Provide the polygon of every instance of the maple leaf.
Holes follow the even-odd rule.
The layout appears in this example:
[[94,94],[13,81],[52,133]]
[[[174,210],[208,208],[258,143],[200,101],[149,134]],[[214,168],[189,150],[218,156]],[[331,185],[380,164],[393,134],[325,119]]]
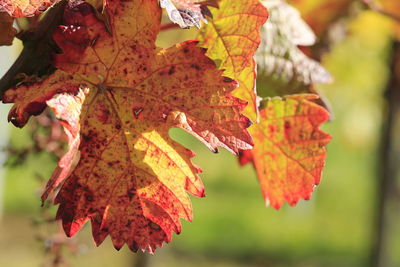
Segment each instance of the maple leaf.
[[[63,158],[48,184],[43,199],[47,197],[58,184],[63,184],[54,201],[60,205],[56,217],[61,220],[67,236],[72,236],[90,219],[92,224],[93,237],[98,245],[110,234],[115,248],[119,249],[126,243],[134,251],[140,249],[152,252],[165,241],[170,242],[173,231],[177,233],[181,231],[180,218],[192,220],[191,202],[185,190],[197,196],[204,196],[204,189],[198,174],[201,170],[191,163],[192,152],[170,138],[168,132],[171,127],[181,128],[195,136],[215,153],[220,146],[234,153],[252,147],[252,140],[246,129],[249,125],[249,120],[241,114],[246,104],[230,94],[237,86],[237,82],[222,76],[222,71],[216,71],[214,62],[205,56],[205,50],[192,41],[185,42],[167,49],[156,48],[155,41],[160,28],[161,10],[156,0],[110,1],[104,6],[110,22],[102,23],[89,3],[70,3],[65,12],[63,25],[54,33],[54,39],[64,53],[55,57],[55,66],[59,69],[46,79],[40,82],[8,90],[3,97],[4,102],[15,102],[8,118],[16,125],[23,126],[31,115],[39,113],[44,107],[44,103],[57,94],[48,104],[54,109],[57,116],[65,123],[70,135],[70,143],[65,162]],[[80,157],[76,167],[68,177],[70,162],[80,151]],[[67,119],[64,114],[67,109],[76,110]],[[79,124],[75,121],[80,109]],[[80,139],[79,152],[76,144]],[[86,98],[83,102],[82,90]]]
[[188,28],[194,26],[200,28],[201,24],[201,20],[207,23],[205,16],[212,16],[208,8],[208,6],[218,7],[218,0],[160,0],[160,4],[162,8],[165,8],[170,19],[172,21],[177,24],[182,28]]
[[0,12],[0,46],[3,45],[11,45],[13,40],[16,33],[17,32],[15,28],[13,28],[13,23],[14,19],[6,13],[2,12]]
[[17,17],[28,17],[36,15],[44,11],[49,7],[54,4],[61,0],[0,0],[0,12],[7,12],[10,16]]
[[240,0],[221,0],[219,3],[219,9],[214,8],[210,8],[213,18],[209,23],[201,28],[199,36],[200,46],[207,48],[207,56],[214,60],[220,69],[223,69],[226,76],[239,81],[239,88],[233,94],[249,103],[244,114],[255,122],[257,118],[257,96],[255,91],[256,65],[253,57],[260,43],[260,28],[266,21],[268,17],[268,13],[265,7],[257,0],[242,1]]
[[286,200],[290,205],[294,205],[301,199],[310,199],[315,186],[319,184],[326,155],[325,147],[331,139],[329,135],[318,129],[320,125],[328,120],[330,114],[324,108],[312,102],[310,102],[319,96],[313,95],[293,95],[282,99],[278,97],[269,99],[262,103],[263,107],[260,112],[260,123],[249,128],[255,143],[255,149],[242,152],[241,159],[242,165],[252,161],[256,169],[266,203],[278,210]]

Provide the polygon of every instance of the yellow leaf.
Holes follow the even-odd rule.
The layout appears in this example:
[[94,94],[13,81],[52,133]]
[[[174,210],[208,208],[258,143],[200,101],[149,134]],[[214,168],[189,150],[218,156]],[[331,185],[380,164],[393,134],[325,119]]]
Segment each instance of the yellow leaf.
[[256,74],[255,70],[256,66],[254,59],[254,54],[260,43],[260,28],[266,21],[268,17],[268,13],[265,7],[257,0],[242,1],[240,0],[221,0],[219,3],[219,9],[214,8],[210,8],[213,18],[208,24],[204,25],[199,34],[200,46],[208,49],[206,55],[215,61],[219,69],[224,70],[224,75],[238,81],[240,86],[234,93],[234,95],[250,103],[243,113],[255,122],[257,118],[257,96],[255,90],[255,84]]

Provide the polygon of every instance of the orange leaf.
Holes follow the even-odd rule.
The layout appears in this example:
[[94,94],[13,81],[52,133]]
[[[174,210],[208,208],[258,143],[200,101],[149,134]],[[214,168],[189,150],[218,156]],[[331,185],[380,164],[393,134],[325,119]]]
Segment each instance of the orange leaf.
[[[62,221],[66,234],[71,237],[90,219],[94,238],[98,246],[110,234],[115,247],[119,249],[126,243],[134,251],[140,249],[152,252],[165,241],[170,242],[173,231],[177,233],[181,231],[180,218],[192,220],[191,203],[186,191],[198,196],[204,196],[203,186],[198,174],[201,170],[189,161],[195,154],[170,138],[168,132],[171,127],[181,128],[195,136],[215,153],[220,146],[234,153],[252,147],[252,140],[246,129],[250,121],[240,113],[246,105],[229,93],[237,87],[237,82],[222,76],[222,71],[217,71],[214,64],[194,41],[185,42],[167,49],[156,48],[155,41],[160,27],[161,11],[156,0],[133,0],[115,1],[108,0],[105,7],[109,20],[106,24],[99,20],[91,6],[84,2],[68,5],[64,16],[65,22],[53,36],[63,52],[55,60],[56,72],[41,83],[23,86],[6,92],[4,96],[5,102],[16,102],[10,114],[12,122],[20,126],[25,124],[29,116],[43,109],[43,104],[56,94],[60,94],[48,103],[66,126],[67,133],[70,132],[70,149],[65,157],[72,159],[77,158],[76,141],[81,140],[79,145],[80,159],[71,175],[67,178],[68,168],[74,164],[61,161],[50,181],[43,196],[44,200],[58,184],[63,184],[54,202],[60,204],[57,215]],[[79,125],[76,116],[65,117],[65,109],[80,110]],[[79,136],[73,134],[79,130]]]
[[40,13],[46,10],[50,6],[60,1],[61,0],[0,0],[0,12],[7,12],[10,16],[17,17],[29,17]]
[[294,205],[301,199],[310,199],[314,187],[319,184],[323,167],[325,162],[326,152],[325,147],[331,139],[329,135],[318,129],[320,125],[328,120],[329,114],[325,109],[310,101],[316,99],[317,95],[294,95],[284,98],[276,98],[266,101],[264,108],[260,112],[260,123],[252,126],[250,130],[254,140],[255,146],[253,150],[244,151],[241,158],[241,163],[253,162],[256,169],[266,203],[278,210],[286,200],[290,205]]
[[244,114],[254,121],[257,119],[257,96],[255,91],[256,65],[253,57],[260,43],[260,28],[266,21],[268,17],[268,13],[265,7],[257,0],[250,0],[246,1],[236,0],[221,0],[219,3],[220,9],[210,8],[213,18],[210,22],[201,29],[199,37],[201,47],[209,48],[206,55],[216,62],[219,68],[224,70],[224,75],[229,77],[238,81],[240,86],[233,94],[249,103]]

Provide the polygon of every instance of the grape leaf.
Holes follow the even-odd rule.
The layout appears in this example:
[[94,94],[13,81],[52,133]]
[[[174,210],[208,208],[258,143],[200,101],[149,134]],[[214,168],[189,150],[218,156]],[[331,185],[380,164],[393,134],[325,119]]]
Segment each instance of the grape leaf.
[[[39,113],[44,107],[44,102],[59,94],[48,103],[60,118],[76,132],[79,124],[79,137],[71,135],[70,141],[80,139],[79,151],[80,159],[70,176],[62,183],[65,165],[60,163],[48,186],[44,198],[50,193],[57,184],[63,184],[54,201],[60,205],[56,217],[61,220],[67,236],[72,236],[90,219],[92,224],[93,237],[99,246],[109,234],[116,249],[120,249],[125,243],[134,251],[140,249],[152,252],[165,241],[170,242],[173,231],[177,233],[181,231],[180,218],[192,220],[191,202],[185,190],[197,196],[204,196],[203,184],[198,176],[200,169],[192,164],[190,159],[195,154],[169,137],[168,130],[173,127],[181,128],[195,136],[215,153],[220,146],[234,153],[252,147],[252,141],[247,129],[250,120],[241,114],[246,104],[230,94],[237,86],[237,82],[222,75],[222,71],[217,71],[213,62],[205,54],[205,50],[192,41],[185,42],[167,49],[156,48],[155,41],[160,28],[161,10],[157,1],[109,0],[104,7],[109,19],[107,23],[102,22],[88,3],[70,3],[65,12],[63,25],[54,33],[54,39],[64,53],[55,57],[56,72],[43,81],[8,90],[3,97],[4,102],[15,102],[9,118],[16,125],[23,126],[31,115]],[[70,106],[81,110],[78,125],[75,118],[64,118],[62,110]],[[70,143],[69,158],[75,158],[75,145]],[[82,89],[86,97],[80,108]]]
[[[257,50],[256,57],[260,76],[267,77],[271,80],[269,83],[274,91],[281,91],[285,84],[289,84],[291,89],[295,83],[305,86],[318,83],[329,83],[332,79],[329,73],[316,61],[306,56],[298,47],[298,45],[306,46],[313,45],[316,39],[314,34],[307,24],[302,20],[298,11],[293,7],[282,1],[264,1],[263,3],[268,9],[270,13],[270,17],[266,24],[262,27],[262,41],[259,49]],[[267,93],[259,92],[263,96],[273,96]],[[285,95],[285,92],[280,92],[280,95]]]
[[160,0],[160,4],[162,8],[165,8],[170,19],[172,21],[177,24],[182,28],[188,28],[194,26],[201,28],[201,21],[207,22],[206,16],[212,16],[208,8],[208,6],[218,7],[218,1],[216,0]]
[[319,184],[323,167],[325,162],[326,151],[325,147],[331,139],[329,135],[318,129],[320,125],[328,120],[329,114],[324,108],[312,102],[318,96],[314,95],[293,95],[282,99],[278,97],[267,100],[262,103],[262,108],[260,112],[260,123],[249,128],[255,143],[254,150],[243,151],[240,159],[242,164],[252,162],[256,169],[266,204],[278,209],[287,201],[290,205],[294,205],[301,199],[309,199],[315,186]]
[[200,46],[208,48],[207,55],[216,62],[219,68],[224,70],[224,75],[229,77],[238,81],[240,86],[233,94],[249,103],[244,114],[255,122],[257,115],[257,96],[255,90],[255,84],[256,74],[255,70],[256,66],[254,59],[254,54],[260,43],[260,28],[266,21],[268,17],[268,13],[265,7],[257,0],[242,1],[240,0],[221,0],[219,3],[220,9],[210,8],[213,18],[209,23],[201,28],[199,36]]
[[13,28],[13,22],[14,20],[11,16],[4,12],[0,12],[0,46],[5,45],[11,45],[13,40],[16,33],[17,32],[15,28]]
[[[295,8],[280,0],[270,0],[262,2],[269,10],[270,14],[270,18],[262,29],[262,42],[256,54],[256,60],[258,64],[258,73],[257,86],[259,96],[264,97],[284,96],[294,94],[307,93],[318,94],[314,85],[318,83],[328,83],[333,80],[331,76],[320,63],[310,58],[299,49],[298,46],[310,46],[314,44],[316,40],[314,33],[310,28],[302,19],[299,13]],[[314,101],[330,111],[330,106],[327,100],[321,97]]]
[[[328,112],[322,108],[327,106],[325,102],[315,95],[289,96],[284,100],[279,97],[303,93],[315,93],[314,84],[329,82],[332,76],[317,62],[309,58],[299,49],[297,45],[313,45],[316,39],[314,33],[301,18],[297,10],[280,0],[272,0],[263,2],[270,12],[270,18],[262,29],[262,43],[256,54],[259,72],[259,76],[257,80],[258,93],[262,98],[278,97],[264,103],[267,107],[261,107],[259,123],[252,126],[249,131],[254,135],[254,149],[250,151],[244,151],[241,155],[240,160],[242,164],[250,161],[254,163],[266,202],[279,210],[285,200],[292,205],[296,204],[300,198],[310,198],[313,187],[320,181],[320,174],[316,173],[310,176],[307,172],[315,166],[322,166],[324,162],[325,152],[321,144],[321,157],[308,157],[305,164],[297,156],[314,154],[315,146],[312,142],[305,141],[303,147],[291,143],[308,138],[313,140],[312,131],[316,131],[322,121],[320,121]],[[300,160],[299,166],[305,165],[305,170],[300,170],[295,164],[296,160]],[[314,125],[315,129],[305,126],[304,120],[308,120],[310,125]],[[284,125],[290,128],[290,132],[284,132]],[[317,103],[323,107],[314,106],[310,101]],[[294,114],[290,112],[300,112],[301,114]],[[301,131],[303,126],[306,131]]]
[[316,41],[316,37],[313,31],[309,26],[302,18],[300,12],[295,8],[289,4],[282,0],[267,0],[262,2],[268,9],[270,13],[269,24],[269,28],[274,32],[272,37],[277,38],[276,34],[278,32],[285,36],[288,40],[294,44],[304,46],[309,46],[314,45]]
[[68,139],[68,143],[69,147],[67,153],[62,157],[58,163],[58,165],[54,171],[46,186],[46,190],[42,193],[42,200],[45,201],[52,192],[70,175],[73,168],[79,158],[80,132],[80,117],[81,111],[85,98],[89,91],[81,88],[76,95],[72,94],[64,93],[55,96],[46,102],[63,126]]
[[17,17],[28,17],[33,16],[42,12],[52,5],[60,1],[61,0],[0,0],[0,12],[7,12],[10,16]]

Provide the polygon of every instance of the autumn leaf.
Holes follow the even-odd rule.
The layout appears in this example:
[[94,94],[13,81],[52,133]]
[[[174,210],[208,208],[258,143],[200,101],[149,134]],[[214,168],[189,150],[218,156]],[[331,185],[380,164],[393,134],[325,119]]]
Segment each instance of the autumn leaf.
[[[241,164],[252,162],[256,169],[266,203],[277,209],[281,207],[285,200],[292,205],[296,204],[300,198],[309,199],[315,185],[319,183],[325,155],[325,143],[315,140],[314,132],[320,133],[317,127],[329,117],[329,113],[323,107],[328,106],[317,95],[296,95],[302,93],[315,93],[314,84],[330,82],[332,76],[317,62],[311,59],[298,48],[299,45],[305,46],[314,45],[316,38],[314,33],[302,19],[298,11],[283,1],[262,1],[270,13],[270,18],[262,28],[262,42],[256,54],[259,76],[257,80],[258,94],[265,99],[275,98],[263,102],[260,109],[259,123],[252,126],[250,130],[254,138],[254,148],[250,151],[244,151],[240,157]],[[311,170],[316,166],[320,166],[320,170]],[[307,162],[302,161],[303,155]],[[314,156],[316,152],[322,155]],[[318,103],[321,107],[311,102]],[[320,145],[318,150],[316,144]]]
[[267,7],[270,13],[270,17],[267,24],[268,28],[272,28],[274,32],[272,37],[277,39],[276,32],[282,33],[285,37],[287,39],[294,44],[304,46],[309,46],[314,45],[316,41],[316,37],[313,31],[309,26],[303,19],[300,13],[296,8],[282,0],[264,0],[262,2],[265,7]]
[[16,33],[17,32],[15,28],[13,28],[13,23],[14,19],[11,16],[4,12],[0,12],[0,46],[5,45],[11,45],[13,40]]
[[[257,81],[258,95],[264,98],[269,97],[306,93],[318,94],[314,84],[330,83],[333,79],[327,70],[318,62],[308,57],[298,46],[306,47],[311,46],[315,43],[316,39],[315,35],[310,27],[304,22],[299,13],[295,8],[280,0],[268,0],[263,2],[270,12],[270,16],[267,22],[262,28],[262,39],[261,44],[256,53],[256,60],[258,67],[258,77]],[[330,110],[329,104],[325,98],[321,97],[313,101]]]
[[[204,195],[204,189],[198,174],[201,170],[189,161],[195,154],[170,138],[168,132],[171,127],[180,128],[195,136],[216,153],[219,146],[235,153],[252,147],[252,140],[246,129],[250,123],[241,113],[246,104],[229,94],[237,87],[237,82],[222,76],[222,71],[217,71],[214,64],[194,41],[185,42],[167,49],[156,48],[155,41],[160,28],[161,11],[157,0],[136,0],[110,1],[104,7],[110,21],[106,24],[98,19],[93,8],[87,3],[70,3],[65,12],[63,25],[54,33],[54,39],[64,53],[55,57],[55,66],[59,69],[46,79],[38,83],[22,85],[5,93],[3,102],[15,102],[10,114],[10,121],[19,126],[23,126],[30,116],[43,111],[45,100],[65,124],[71,136],[67,157],[72,159],[80,152],[80,158],[76,167],[68,177],[64,178],[66,164],[60,163],[49,183],[43,199],[60,183],[61,188],[54,201],[60,205],[56,217],[61,220],[67,236],[73,236],[89,219],[92,224],[93,237],[99,246],[109,234],[116,249],[120,249],[125,243],[134,251],[140,249],[152,252],[165,241],[170,242],[173,231],[178,234],[181,230],[180,218],[192,220],[191,202],[185,191],[200,197]],[[63,111],[70,108],[80,113],[78,125],[75,117],[65,118]],[[77,138],[81,139],[78,152],[75,143]],[[79,137],[72,133],[79,130]]]
[[63,126],[68,139],[68,143],[69,147],[67,152],[60,160],[57,167],[53,173],[46,186],[46,189],[41,197],[44,202],[52,192],[68,177],[73,169],[74,164],[76,164],[79,158],[80,132],[80,117],[82,106],[86,96],[89,92],[88,90],[80,89],[76,95],[72,94],[64,93],[55,96],[46,102]]
[[254,59],[254,54],[260,43],[260,28],[266,21],[268,17],[268,13],[265,7],[257,0],[242,1],[240,0],[221,0],[219,3],[219,9],[214,8],[210,8],[213,18],[208,24],[203,26],[199,33],[200,46],[208,49],[206,55],[215,61],[219,68],[224,70],[224,75],[239,82],[239,87],[233,94],[249,103],[244,114],[254,121],[257,119],[257,96],[255,90],[255,84],[256,74],[255,70],[256,66]]
[[33,16],[42,12],[46,10],[50,6],[60,1],[61,0],[0,0],[0,12],[7,12],[10,16],[15,17],[28,17]]
[[[256,56],[259,72],[259,76],[269,80],[265,84],[268,88],[267,92],[258,91],[263,96],[287,95],[290,92],[294,92],[294,87],[306,87],[312,84],[323,83],[329,83],[332,79],[331,75],[316,61],[310,58],[301,51],[297,46],[309,46],[314,44],[316,40],[315,35],[309,27],[302,19],[299,12],[293,7],[282,1],[263,1],[263,3],[268,9],[270,13],[270,17],[266,24],[262,27],[262,41],[260,47],[257,51]],[[265,87],[261,90],[265,91]]]
[[252,162],[256,169],[266,204],[278,209],[287,201],[290,205],[294,205],[301,199],[310,199],[315,186],[320,183],[322,171],[325,163],[326,151],[325,147],[330,140],[330,136],[319,129],[320,125],[328,120],[329,114],[324,108],[312,102],[318,96],[314,95],[295,95],[284,98],[272,98],[262,103],[263,107],[260,112],[260,123],[249,128],[255,143],[255,149],[244,151],[241,157],[241,164]]

